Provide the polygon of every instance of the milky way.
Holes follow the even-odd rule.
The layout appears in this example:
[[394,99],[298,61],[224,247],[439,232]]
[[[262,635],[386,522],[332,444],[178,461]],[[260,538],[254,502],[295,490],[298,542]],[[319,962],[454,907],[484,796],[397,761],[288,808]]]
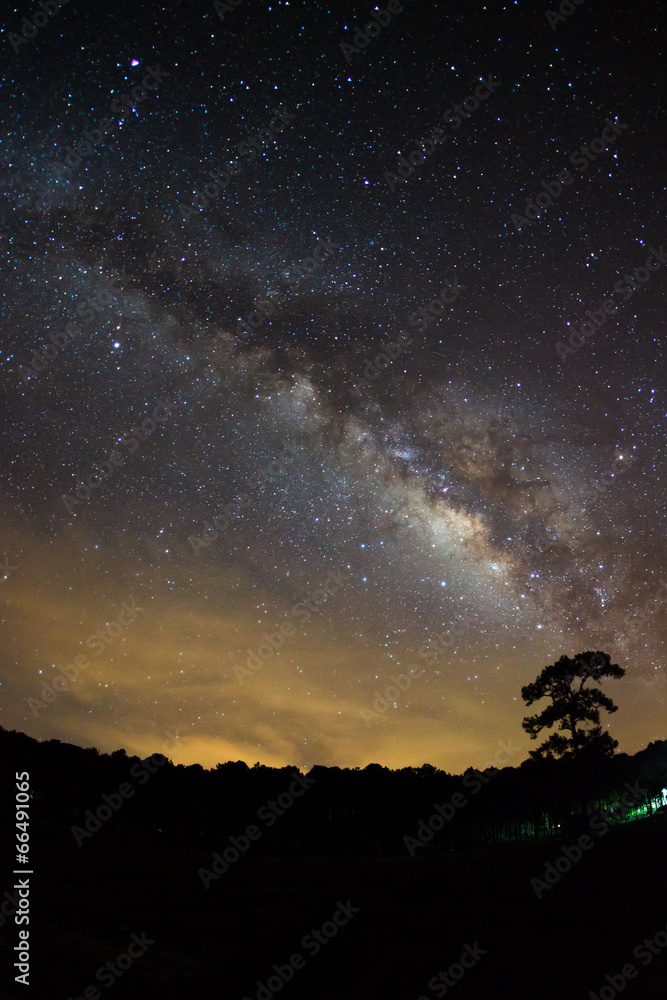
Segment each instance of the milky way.
[[[562,654],[601,648],[630,670],[612,694],[621,708],[610,727],[628,753],[664,734],[664,612],[657,597],[666,566],[662,480],[667,395],[662,364],[667,270],[642,268],[651,247],[664,251],[664,125],[659,78],[643,67],[663,59],[657,19],[629,25],[622,15],[583,7],[553,31],[541,8],[515,4],[469,17],[462,3],[424,13],[409,5],[361,52],[340,49],[369,14],[365,6],[331,11],[281,2],[259,12],[248,3],[220,17],[206,4],[188,10],[186,21],[126,6],[84,18],[67,7],[7,61],[0,147],[2,354],[5,387],[2,514],[6,572],[0,724],[39,736],[149,753],[175,728],[181,736],[174,760],[356,765],[433,763],[454,770],[486,759],[498,738],[513,738],[527,752],[520,687]],[[142,610],[52,702],[36,712],[28,703],[131,598]],[[489,73],[500,83],[404,181],[385,179]],[[512,220],[565,168],[574,178],[536,217],[518,228]],[[615,311],[567,353],[556,350],[606,299]],[[367,713],[396,674],[415,678],[373,722]],[[123,95],[153,79],[159,82],[133,109],[113,104]],[[102,120],[115,114],[107,137],[69,154]],[[436,636],[450,636],[446,651],[425,668],[424,651]],[[588,143],[596,152],[579,171],[569,155]],[[594,145],[608,118],[618,125],[613,140]],[[635,272],[635,292],[615,290],[616,281]],[[628,68],[621,81],[615,68],[621,50]],[[21,30],[18,8],[4,30]],[[239,679],[251,656],[262,665]],[[345,582],[321,591],[337,572]]]

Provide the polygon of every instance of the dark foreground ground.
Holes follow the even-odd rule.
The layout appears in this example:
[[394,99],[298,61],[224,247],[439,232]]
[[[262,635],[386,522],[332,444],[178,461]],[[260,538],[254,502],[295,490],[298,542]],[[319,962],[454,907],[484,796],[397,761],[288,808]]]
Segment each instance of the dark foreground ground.
[[[273,990],[260,992],[260,1000],[279,994],[285,1000],[409,1000],[452,996],[459,1000],[505,996],[523,1000],[586,1000],[631,961],[639,974],[620,991],[627,1000],[667,997],[667,949],[647,962],[632,955],[635,947],[667,927],[666,863],[667,817],[659,815],[613,830],[538,900],[530,884],[560,852],[560,841],[509,847],[478,853],[409,859],[275,859],[246,854],[206,890],[197,875],[198,866],[210,866],[211,852],[186,851],[135,839],[109,839],[100,832],[79,849],[66,829],[34,836],[30,932],[32,957],[30,987],[13,983],[12,964],[18,929],[9,918],[0,929],[0,958],[3,995],[54,1000],[82,997],[87,986],[96,986],[103,998],[257,999],[258,986],[299,952],[304,962],[286,985],[272,980]],[[126,950],[134,934],[154,941],[119,979],[96,981],[96,970]],[[458,961],[466,944],[486,952],[455,986],[429,989],[429,980]],[[303,945],[303,937],[332,919],[339,901],[359,910],[314,955],[315,944]],[[11,858],[10,845],[2,836],[2,858]],[[13,883],[7,877],[0,894]]]

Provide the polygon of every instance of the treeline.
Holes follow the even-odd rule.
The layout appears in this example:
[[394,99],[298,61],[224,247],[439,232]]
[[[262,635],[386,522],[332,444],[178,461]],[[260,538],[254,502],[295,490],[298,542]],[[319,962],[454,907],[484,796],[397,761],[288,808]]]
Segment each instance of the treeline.
[[256,825],[262,833],[253,849],[259,854],[344,855],[402,855],[476,848],[507,842],[577,832],[597,813],[611,825],[650,814],[663,806],[663,788],[667,788],[667,740],[657,741],[635,755],[522,762],[521,766],[481,771],[470,768],[462,775],[453,775],[427,764],[392,770],[377,764],[351,769],[316,766],[298,780],[296,767],[249,766],[242,761],[222,763],[206,771],[201,765],[175,765],[160,753],[144,760],[119,749],[110,755],[54,740],[40,742],[24,734],[0,728],[0,791],[5,816],[12,807],[16,772],[29,771],[32,796],[30,807],[33,830],[57,827],[84,846],[93,837],[122,835],[163,840],[174,845],[218,849],[228,837],[244,835],[249,825]]

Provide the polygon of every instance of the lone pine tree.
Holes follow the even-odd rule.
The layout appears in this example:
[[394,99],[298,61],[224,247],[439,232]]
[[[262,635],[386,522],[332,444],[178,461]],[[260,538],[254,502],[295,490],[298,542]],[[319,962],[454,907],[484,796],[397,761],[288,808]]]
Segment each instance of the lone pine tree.
[[535,759],[569,756],[577,757],[586,751],[611,756],[619,743],[607,733],[602,731],[600,723],[600,709],[614,713],[618,707],[597,687],[586,687],[587,682],[598,682],[604,678],[621,679],[626,669],[612,663],[609,655],[601,651],[593,652],[588,651],[576,655],[573,659],[564,655],[555,663],[545,667],[534,682],[521,688],[521,695],[527,706],[547,696],[552,701],[538,714],[523,718],[523,729],[535,740],[542,730],[558,724],[559,731],[552,733],[538,749],[529,753]]

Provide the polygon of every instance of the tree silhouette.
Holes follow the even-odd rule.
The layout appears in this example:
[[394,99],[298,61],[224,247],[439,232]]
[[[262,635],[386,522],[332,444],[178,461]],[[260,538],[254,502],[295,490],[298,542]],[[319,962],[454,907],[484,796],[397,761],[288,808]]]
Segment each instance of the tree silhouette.
[[[545,696],[551,698],[551,703],[538,714],[523,719],[523,729],[535,740],[542,730],[559,723],[559,732],[553,732],[538,749],[529,753],[535,759],[569,756],[579,758],[584,752],[612,756],[618,744],[607,732],[603,733],[600,724],[600,709],[615,713],[617,706],[599,688],[585,687],[587,681],[599,682],[603,678],[622,678],[626,669],[612,663],[609,654],[589,651],[578,654],[572,659],[564,655],[555,663],[545,667],[535,681],[521,688],[521,694],[528,707]],[[582,728],[588,723],[592,724],[590,729]]]

